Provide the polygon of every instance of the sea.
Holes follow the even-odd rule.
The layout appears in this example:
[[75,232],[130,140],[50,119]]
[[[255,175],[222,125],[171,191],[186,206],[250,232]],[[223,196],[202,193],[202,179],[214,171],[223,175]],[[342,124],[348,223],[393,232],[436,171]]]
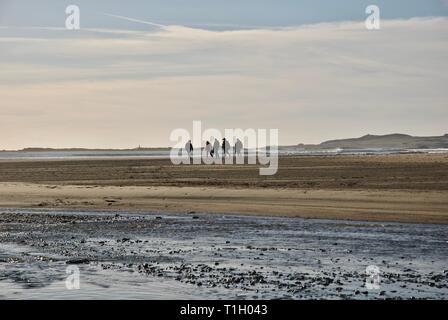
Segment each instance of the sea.
[[[0,160],[29,159],[88,159],[133,158],[151,158],[166,159],[170,158],[170,151],[166,150],[138,150],[108,151],[67,151],[0,151]],[[358,149],[345,149],[341,148],[327,149],[308,149],[289,147],[280,147],[277,152],[278,156],[309,156],[342,155],[373,155],[396,154],[431,154],[448,153],[448,148],[426,149],[394,149],[380,148]],[[246,150],[245,154],[251,156],[256,155],[256,150]],[[194,157],[200,156],[200,150],[195,150]]]

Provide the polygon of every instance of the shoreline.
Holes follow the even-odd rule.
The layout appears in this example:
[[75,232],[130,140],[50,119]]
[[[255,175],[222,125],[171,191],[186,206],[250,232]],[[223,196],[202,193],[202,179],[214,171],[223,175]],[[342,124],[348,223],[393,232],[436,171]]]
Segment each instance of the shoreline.
[[[150,161],[155,160],[171,162],[170,155],[128,155],[86,155],[72,156],[24,157],[1,157],[1,152],[19,153],[24,151],[0,151],[0,163],[40,162],[46,161],[51,162],[104,161],[130,161],[135,160]],[[365,152],[341,153],[325,153],[327,152],[317,153],[278,153],[278,157],[283,159],[310,158],[335,158],[370,157],[374,158],[379,157],[434,157],[448,157],[448,148],[441,151],[408,151],[388,152],[380,153],[364,151]],[[32,153],[47,153],[44,151],[33,151]],[[245,163],[247,166],[247,153],[245,156]],[[201,165],[208,165],[202,161]],[[200,157],[202,156],[195,155],[193,157]],[[429,150],[439,150],[437,149],[426,149]],[[232,163],[231,165],[236,165],[236,163]],[[214,165],[221,165],[219,164],[211,164]]]
[[176,211],[150,211],[143,209],[107,209],[109,208],[88,209],[80,207],[69,207],[65,208],[61,207],[6,207],[0,206],[0,215],[6,213],[15,213],[23,211],[21,214],[56,215],[75,215],[92,216],[92,217],[105,215],[136,216],[140,215],[157,218],[164,217],[192,217],[194,220],[203,216],[210,216],[234,218],[263,219],[300,219],[304,221],[319,221],[348,223],[351,222],[355,223],[376,224],[419,225],[423,226],[426,225],[443,226],[448,225],[448,222],[441,221],[437,222],[422,220],[417,221],[387,220],[371,220],[353,219],[341,217],[330,218],[301,216],[292,216],[268,213],[267,214],[253,213],[223,212],[200,212],[194,211],[188,212]]

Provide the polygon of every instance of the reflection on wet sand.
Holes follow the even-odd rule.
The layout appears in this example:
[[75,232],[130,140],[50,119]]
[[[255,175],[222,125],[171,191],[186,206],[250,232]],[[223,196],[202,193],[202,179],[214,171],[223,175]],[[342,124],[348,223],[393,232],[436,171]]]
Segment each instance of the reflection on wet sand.
[[[101,298],[105,299],[144,298],[162,299],[255,298],[311,299],[316,298],[345,299],[423,298],[428,299],[446,299],[448,295],[448,271],[446,265],[448,253],[447,225],[384,223],[209,215],[163,215],[128,213],[2,210],[0,217],[0,295],[4,298]],[[380,268],[381,283],[379,290],[367,290],[365,268],[374,264]],[[66,267],[74,265],[80,269],[80,290],[67,290],[64,284],[66,277]]]

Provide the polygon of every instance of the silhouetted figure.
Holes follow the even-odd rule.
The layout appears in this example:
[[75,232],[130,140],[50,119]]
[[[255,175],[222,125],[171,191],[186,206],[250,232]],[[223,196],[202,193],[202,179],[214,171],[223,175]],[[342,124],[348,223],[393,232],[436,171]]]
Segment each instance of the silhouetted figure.
[[231,147],[230,143],[226,138],[225,143],[226,154],[230,155],[228,156],[230,157],[231,155],[230,150],[231,152]]
[[216,139],[215,138],[213,145],[213,153],[215,157],[219,157],[219,147],[220,149],[219,141]]
[[243,148],[243,144],[241,140],[239,139],[238,138],[235,144],[235,153],[237,156],[241,156],[242,154]]
[[213,156],[213,149],[211,143],[208,141],[206,141],[206,145],[205,149],[206,153],[206,156],[209,157],[209,154],[212,158]]
[[191,158],[193,154],[193,146],[190,139],[189,141],[188,139],[188,141],[185,146],[185,148],[187,152],[189,157]]
[[223,137],[222,147],[223,153],[223,157],[230,156],[230,144],[225,137],[224,139]]

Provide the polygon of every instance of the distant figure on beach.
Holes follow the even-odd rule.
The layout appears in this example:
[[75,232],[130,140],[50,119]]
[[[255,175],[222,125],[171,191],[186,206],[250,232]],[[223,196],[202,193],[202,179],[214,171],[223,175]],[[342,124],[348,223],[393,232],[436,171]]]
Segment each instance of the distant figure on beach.
[[206,145],[205,150],[207,158],[208,157],[210,156],[213,157],[213,151],[211,143],[208,141],[206,141]]
[[219,155],[219,151],[220,145],[218,140],[216,139],[214,139],[213,148],[213,153],[215,157],[218,157]]
[[223,138],[222,147],[223,153],[223,157],[226,157],[228,154],[229,158],[231,156],[230,153],[230,144],[226,138]]
[[242,141],[241,140],[237,138],[237,140],[235,144],[235,153],[237,156],[241,156],[242,155],[243,145]]
[[191,158],[193,153],[193,146],[190,139],[189,141],[188,139],[188,141],[185,146],[185,148],[187,152],[189,157]]

